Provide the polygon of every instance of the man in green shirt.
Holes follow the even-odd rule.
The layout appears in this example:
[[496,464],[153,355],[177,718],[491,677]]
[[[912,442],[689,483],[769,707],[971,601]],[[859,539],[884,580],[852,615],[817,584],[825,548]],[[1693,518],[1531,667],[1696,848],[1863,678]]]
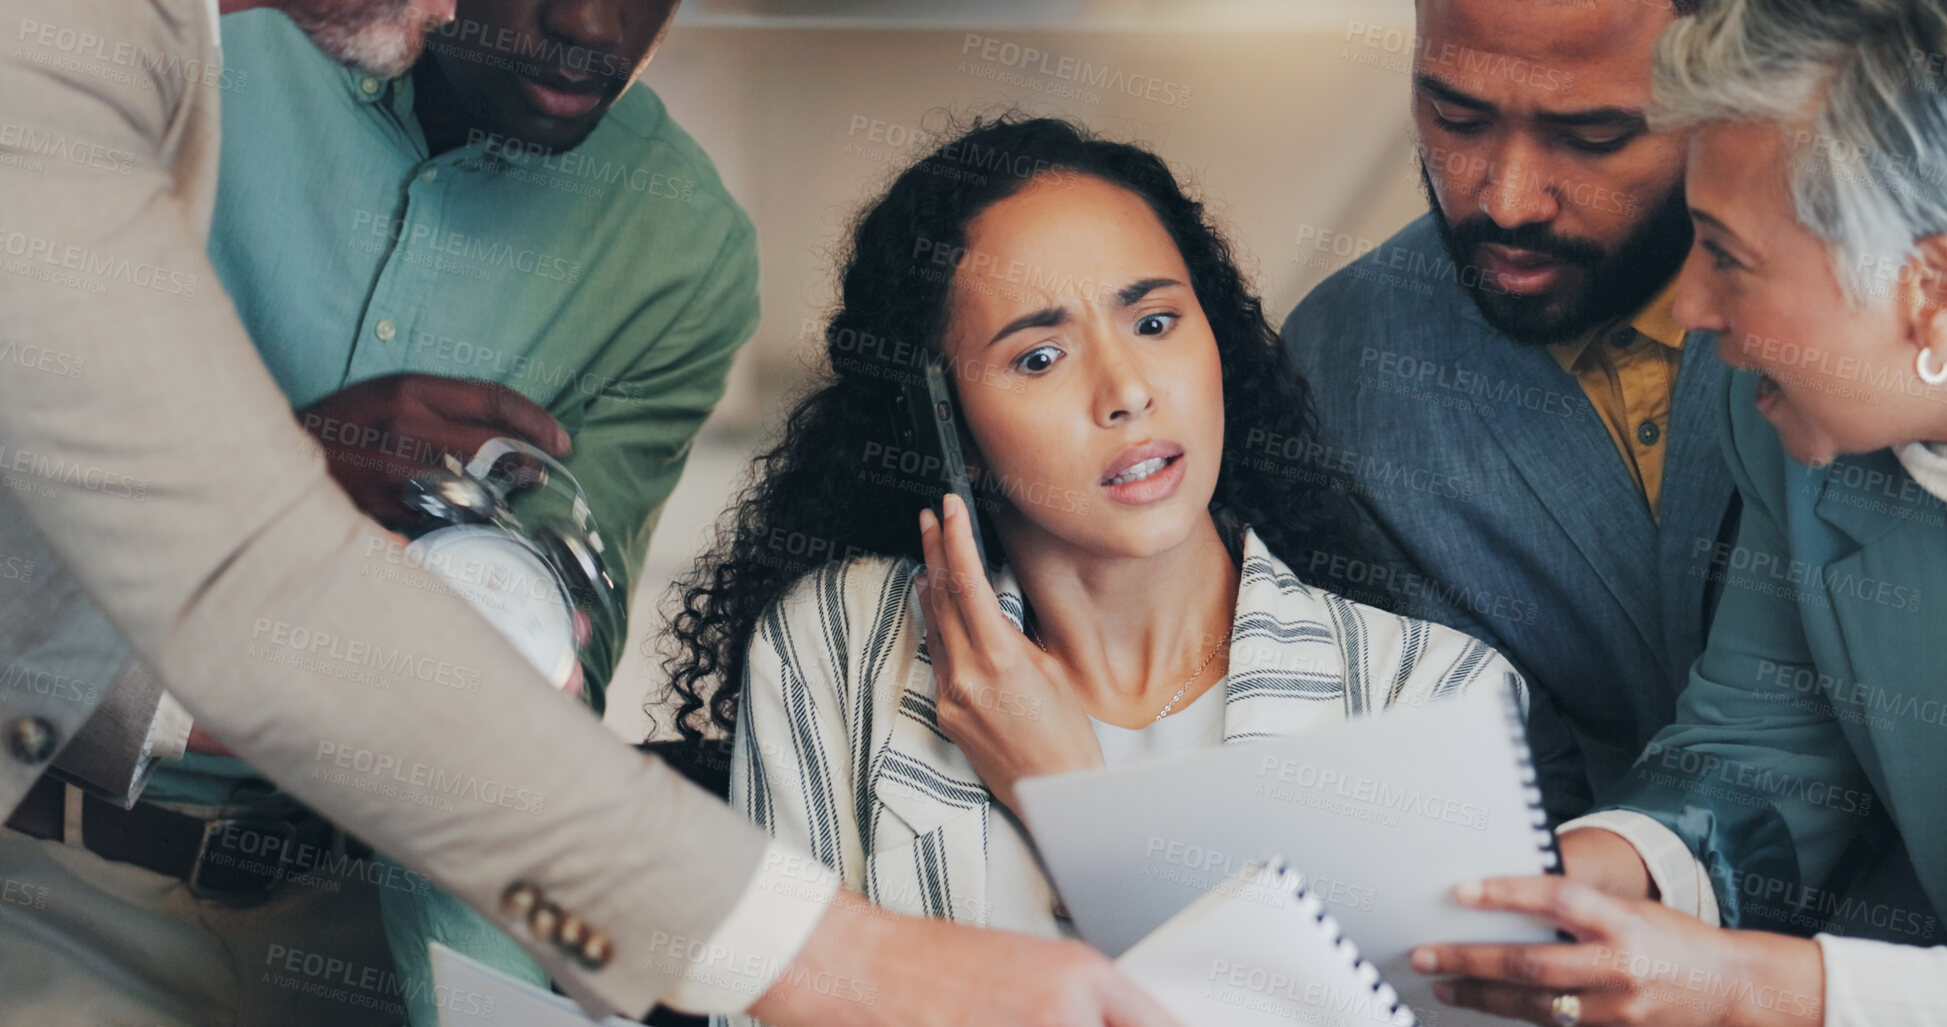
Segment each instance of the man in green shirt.
[[[405,479],[499,434],[520,437],[561,458],[583,486],[625,592],[700,425],[721,396],[729,363],[757,324],[755,232],[698,145],[671,120],[653,91],[630,83],[666,32],[676,1],[460,0],[457,19],[427,37],[424,54],[407,73],[385,80],[325,57],[285,13],[256,9],[222,18],[225,65],[221,166],[210,258],[266,365],[327,457],[332,475],[367,515],[405,533],[425,526],[399,501]],[[202,846],[195,902],[145,906],[120,892],[170,888],[166,875],[114,863],[125,874],[89,882],[110,915],[77,918],[72,934],[108,929],[116,975],[167,991],[169,978],[207,976],[183,949],[199,938],[224,950],[237,976],[191,982],[168,1003],[196,1023],[230,1011],[292,1023],[434,1023],[437,1013],[424,944],[431,939],[536,980],[541,972],[510,938],[418,874],[332,846],[293,804],[165,700],[144,751],[189,750],[153,771],[133,817],[246,818]],[[350,968],[341,982],[311,982],[302,971],[310,957]],[[374,891],[400,964],[393,973],[375,912]],[[586,667],[596,713],[608,667]],[[284,882],[251,880],[278,869],[282,850]]]

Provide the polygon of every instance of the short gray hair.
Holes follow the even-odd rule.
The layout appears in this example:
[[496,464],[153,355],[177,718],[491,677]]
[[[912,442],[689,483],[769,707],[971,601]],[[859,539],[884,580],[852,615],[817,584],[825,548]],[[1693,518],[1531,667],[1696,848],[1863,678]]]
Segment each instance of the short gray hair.
[[1837,276],[1856,302],[1870,293],[1879,261],[1905,262],[1917,240],[1947,231],[1947,43],[1947,0],[1703,0],[1696,16],[1676,21],[1660,39],[1655,58],[1652,121],[1660,131],[1721,122],[1776,124],[1791,149],[1788,183],[1799,221],[1828,244]]

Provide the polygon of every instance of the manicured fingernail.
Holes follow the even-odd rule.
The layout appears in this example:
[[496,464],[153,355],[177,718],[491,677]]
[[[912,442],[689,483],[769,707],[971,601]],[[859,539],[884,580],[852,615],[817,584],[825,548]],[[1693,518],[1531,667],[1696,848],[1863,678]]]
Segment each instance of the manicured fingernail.
[[960,498],[957,494],[947,493],[943,500],[942,507],[945,518],[952,519],[959,515],[961,508]]
[[937,522],[932,510],[929,508],[923,508],[920,512],[920,519],[922,532],[931,530],[937,526]]
[[1466,880],[1454,885],[1453,893],[1456,900],[1465,905],[1474,905],[1481,901],[1484,893],[1482,882],[1478,880]]
[[1434,984],[1433,993],[1436,999],[1443,1003],[1450,1004],[1454,1002],[1456,989],[1451,981],[1441,981]]
[[1411,966],[1420,973],[1431,973],[1437,970],[1437,958],[1433,950],[1426,948],[1418,948],[1411,953]]

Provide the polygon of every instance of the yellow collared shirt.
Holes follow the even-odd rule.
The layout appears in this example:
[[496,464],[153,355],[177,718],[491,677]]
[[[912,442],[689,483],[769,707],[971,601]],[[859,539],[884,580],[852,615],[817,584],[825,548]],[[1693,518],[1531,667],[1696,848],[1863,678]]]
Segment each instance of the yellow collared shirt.
[[1674,390],[1681,364],[1684,333],[1673,315],[1674,282],[1625,325],[1607,327],[1575,340],[1548,347],[1562,368],[1576,377],[1610,434],[1627,472],[1642,492],[1653,516],[1659,513],[1660,490]]

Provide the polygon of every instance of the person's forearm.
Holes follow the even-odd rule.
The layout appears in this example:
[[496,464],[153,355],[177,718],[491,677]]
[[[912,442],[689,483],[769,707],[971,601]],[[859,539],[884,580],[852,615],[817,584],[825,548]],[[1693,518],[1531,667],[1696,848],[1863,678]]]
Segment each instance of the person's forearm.
[[879,981],[887,976],[889,939],[898,932],[893,915],[875,909],[857,893],[841,890],[805,945],[778,980],[753,1003],[748,1012],[766,1023],[789,1027],[843,1023],[869,1024],[879,1001]]
[[1740,953],[1741,979],[1752,984],[1743,1001],[1734,1001],[1724,1021],[1726,1027],[1816,1027],[1824,1023],[1825,974],[1821,949],[1816,941],[1758,931],[1735,931],[1726,933],[1735,940]]
[[[358,514],[335,483],[219,291],[199,232],[207,183],[177,180],[176,150],[188,147],[198,171],[213,167],[213,97],[193,90],[163,96],[55,75],[17,53],[0,56],[0,94],[34,126],[77,130],[133,156],[127,175],[47,174],[0,164],[0,195],[29,198],[10,207],[11,230],[108,263],[170,270],[169,280],[196,285],[179,295],[108,277],[86,295],[0,274],[0,329],[71,355],[88,374],[66,379],[10,364],[0,368],[0,445],[52,470],[30,490],[10,490],[0,538],[32,535],[54,551],[35,585],[73,575],[120,635],[213,734],[301,800],[449,889],[524,944],[575,997],[640,1015],[671,982],[666,937],[705,937],[727,914],[763,850],[761,830],[618,741],[573,702],[549,689],[509,641],[422,568],[407,566],[393,539]],[[172,53],[182,29],[169,19],[184,5],[74,5],[34,0],[25,11],[130,46]],[[562,922],[577,924],[578,948],[557,937]]]
[[776,981],[747,1011],[777,1027],[891,1027],[941,1027],[977,1023],[1046,1025],[1060,1027],[1177,1027],[1164,1009],[1115,970],[1105,957],[1076,941],[1050,941],[1025,935],[898,915],[874,908],[854,893],[840,892],[802,949]]

